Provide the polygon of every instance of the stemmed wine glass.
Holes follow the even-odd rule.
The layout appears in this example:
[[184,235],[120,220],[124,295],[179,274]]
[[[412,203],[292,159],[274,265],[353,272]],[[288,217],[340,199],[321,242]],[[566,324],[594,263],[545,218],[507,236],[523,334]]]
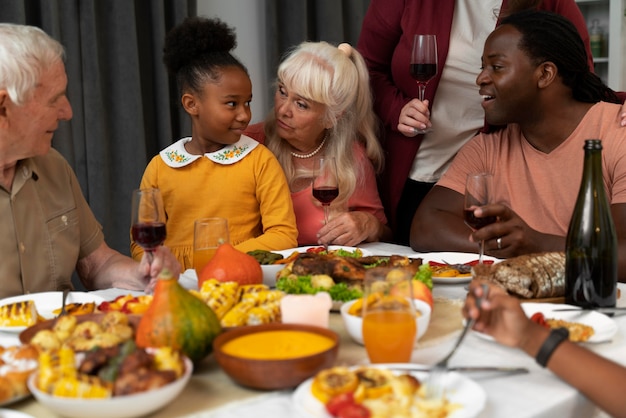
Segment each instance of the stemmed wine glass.
[[[493,178],[492,174],[486,173],[472,173],[467,176],[465,191],[464,206],[464,219],[466,224],[475,231],[496,221],[496,216],[476,217],[474,214],[474,210],[479,207],[486,205],[492,202],[493,194]],[[483,263],[484,241],[479,242],[479,264]]]
[[161,195],[160,190],[155,188],[147,188],[145,189],[138,189],[133,191],[132,200],[131,225],[131,234],[134,241],[143,248],[149,258],[150,264],[153,257],[153,253],[159,245],[163,243],[166,237],[165,214],[163,202]]
[[[416,34],[414,37],[410,65],[410,73],[412,77],[418,83],[419,100],[424,102],[424,96],[426,85],[437,73],[437,50],[436,35]],[[429,132],[431,129],[416,129],[416,132],[421,134]]]
[[313,197],[317,199],[322,205],[324,209],[324,213],[325,223],[328,224],[329,208],[332,201],[337,197],[339,193],[337,169],[335,159],[334,157],[323,157],[316,161],[315,168],[315,177],[313,182],[312,191]]

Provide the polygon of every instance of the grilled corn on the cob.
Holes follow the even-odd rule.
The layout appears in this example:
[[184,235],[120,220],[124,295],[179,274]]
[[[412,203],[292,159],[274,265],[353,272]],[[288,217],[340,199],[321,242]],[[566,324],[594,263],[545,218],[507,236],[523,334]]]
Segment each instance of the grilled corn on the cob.
[[0,326],[30,326],[36,324],[38,321],[38,313],[34,301],[30,300],[22,301],[8,304],[0,307]]

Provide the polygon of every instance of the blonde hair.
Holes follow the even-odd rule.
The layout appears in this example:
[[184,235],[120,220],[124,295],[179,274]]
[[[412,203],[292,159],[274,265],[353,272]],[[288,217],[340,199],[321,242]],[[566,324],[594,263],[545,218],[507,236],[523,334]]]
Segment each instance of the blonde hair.
[[[377,120],[372,108],[372,100],[367,67],[361,54],[347,44],[341,44],[339,48],[323,41],[302,43],[291,50],[278,68],[278,79],[288,90],[306,99],[322,104],[325,108],[324,123],[332,126],[327,130],[326,155],[335,157],[340,181],[339,187],[340,195],[336,200],[337,204],[346,203],[363,178],[361,169],[354,157],[355,140],[363,146],[366,154],[378,173],[383,167],[383,152],[377,138]],[[272,111],[266,122],[266,144],[278,158],[290,183],[302,178],[312,177],[313,173],[308,170],[296,170],[292,161],[289,144],[277,136],[275,115]]]

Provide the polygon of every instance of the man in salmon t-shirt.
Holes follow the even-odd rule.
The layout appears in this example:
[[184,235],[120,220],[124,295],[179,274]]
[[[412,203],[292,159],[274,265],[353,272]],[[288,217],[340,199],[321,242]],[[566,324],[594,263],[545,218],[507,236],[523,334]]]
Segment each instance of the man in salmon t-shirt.
[[[620,99],[589,70],[584,45],[574,26],[564,18],[552,13],[531,11],[509,16],[487,39],[482,57],[483,68],[477,79],[487,120],[491,125],[508,126],[496,132],[477,135],[462,148],[448,170],[418,208],[414,217],[411,230],[411,247],[417,251],[452,251],[477,252],[477,242],[484,240],[486,253],[501,258],[542,251],[564,251],[568,227],[579,189],[583,165],[585,139],[601,139],[603,148],[603,176],[619,240],[619,277],[626,277],[626,130],[619,125]],[[463,221],[464,190],[467,173],[487,172],[494,175],[495,203],[474,210],[477,217],[496,216],[499,221],[471,233]]]

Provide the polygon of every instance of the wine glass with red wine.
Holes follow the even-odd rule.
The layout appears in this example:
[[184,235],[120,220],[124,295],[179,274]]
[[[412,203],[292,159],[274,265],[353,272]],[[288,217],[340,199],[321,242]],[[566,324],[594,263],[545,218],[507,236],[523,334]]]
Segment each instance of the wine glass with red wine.
[[150,263],[152,260],[152,254],[164,241],[166,237],[165,214],[163,202],[161,195],[160,190],[155,188],[142,189],[134,190],[132,198],[131,233],[133,239],[137,244],[143,248],[149,258]]
[[[437,61],[437,48],[436,35],[415,34],[414,37],[410,65],[410,73],[412,77],[418,84],[418,96],[420,101],[424,101],[424,94],[427,83],[436,75],[438,70]],[[429,132],[430,129],[419,130],[416,132],[421,134]]]
[[313,182],[312,191],[313,197],[317,199],[322,205],[324,209],[324,213],[325,223],[328,224],[328,217],[329,207],[331,203],[338,196],[339,192],[337,170],[335,159],[334,157],[323,157],[316,161],[315,172],[316,177],[315,177]]
[[[495,216],[477,217],[474,214],[474,210],[479,207],[492,203],[493,193],[493,178],[492,174],[486,173],[479,173],[475,174],[468,174],[466,182],[464,205],[464,219],[466,224],[473,230],[477,230],[497,221]],[[479,242],[479,263],[482,263],[484,248],[484,241]]]

